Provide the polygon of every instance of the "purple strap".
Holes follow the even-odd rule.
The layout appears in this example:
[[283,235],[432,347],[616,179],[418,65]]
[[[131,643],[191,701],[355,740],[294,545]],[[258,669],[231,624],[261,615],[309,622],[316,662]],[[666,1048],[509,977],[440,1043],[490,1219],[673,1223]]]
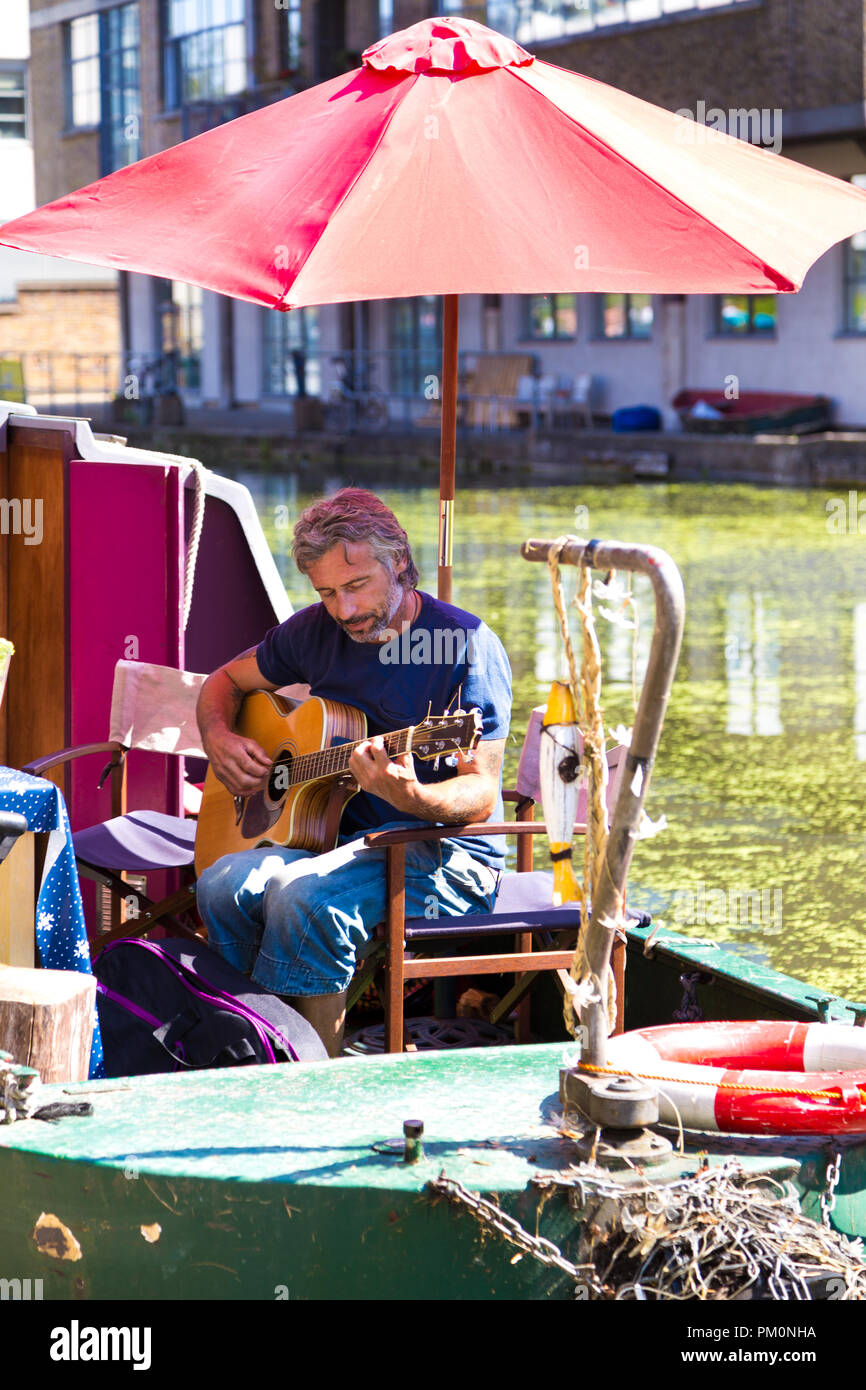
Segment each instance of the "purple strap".
[[216,988],[216,993],[203,991],[196,988],[186,977],[191,974],[195,979],[202,979],[193,968],[188,966],[180,967],[155,944],[138,938],[109,943],[102,954],[120,945],[138,945],[150,951],[185,984],[192,993],[210,1002],[221,1003],[230,1010],[245,1018],[254,1028],[264,1047],[268,1062],[276,1063],[276,1057],[269,1036],[270,1032],[275,1035],[295,1062],[301,1060],[288,1038],[274,1025],[254,1010],[218,988],[209,986],[210,991]]

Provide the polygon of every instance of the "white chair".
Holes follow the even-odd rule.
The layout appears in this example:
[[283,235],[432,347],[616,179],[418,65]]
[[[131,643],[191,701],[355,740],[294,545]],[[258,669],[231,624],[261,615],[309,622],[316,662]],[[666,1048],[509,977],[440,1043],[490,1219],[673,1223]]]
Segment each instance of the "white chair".
[[584,422],[587,427],[591,427],[593,423],[592,411],[591,407],[594,381],[591,373],[581,373],[575,379],[571,399],[571,403],[583,414]]

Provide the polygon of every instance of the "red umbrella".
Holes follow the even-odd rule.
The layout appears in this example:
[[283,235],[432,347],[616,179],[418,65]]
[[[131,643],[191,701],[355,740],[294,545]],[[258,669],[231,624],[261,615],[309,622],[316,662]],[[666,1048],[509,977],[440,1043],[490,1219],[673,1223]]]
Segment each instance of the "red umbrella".
[[472,293],[796,291],[813,261],[836,242],[866,227],[866,194],[841,181],[715,132],[690,143],[683,119],[589,78],[540,62],[512,41],[468,19],[442,18],[422,22],[367,49],[362,67],[141,161],[0,228],[0,244],[188,282],[280,310],[332,302],[426,294],[446,295],[442,430],[443,504],[439,586],[450,591],[450,508],[454,485],[457,354],[457,294]]

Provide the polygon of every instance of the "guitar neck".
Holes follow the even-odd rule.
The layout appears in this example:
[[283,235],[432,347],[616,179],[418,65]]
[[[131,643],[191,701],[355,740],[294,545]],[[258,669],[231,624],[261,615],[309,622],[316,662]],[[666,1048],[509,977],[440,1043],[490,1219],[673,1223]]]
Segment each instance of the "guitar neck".
[[[299,784],[331,776],[339,776],[347,771],[350,758],[357,747],[369,739],[355,741],[296,756],[290,761],[291,771],[288,785]],[[410,750],[413,746],[412,735],[418,731],[413,727],[383,735],[385,748],[390,757],[395,757]],[[420,752],[426,748],[428,740],[426,736],[418,739],[415,749]],[[275,766],[283,765],[285,760],[277,758]]]

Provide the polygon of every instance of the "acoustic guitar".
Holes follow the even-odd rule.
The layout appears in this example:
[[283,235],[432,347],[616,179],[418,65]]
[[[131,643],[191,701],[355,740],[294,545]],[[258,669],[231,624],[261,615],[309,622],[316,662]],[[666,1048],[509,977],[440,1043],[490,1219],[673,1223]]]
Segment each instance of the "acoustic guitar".
[[[266,785],[247,796],[233,796],[208,768],[196,834],[195,865],[197,874],[225,855],[270,844],[323,853],[336,846],[341,815],[347,800],[359,790],[347,767],[353,750],[366,736],[366,716],[349,705],[315,696],[298,705],[271,692],[257,691],[246,695],[235,726],[236,732],[257,742],[273,761]],[[481,712],[475,710],[428,717],[415,726],[383,735],[385,747],[391,758],[409,752],[425,761],[472,751],[481,735]]]

